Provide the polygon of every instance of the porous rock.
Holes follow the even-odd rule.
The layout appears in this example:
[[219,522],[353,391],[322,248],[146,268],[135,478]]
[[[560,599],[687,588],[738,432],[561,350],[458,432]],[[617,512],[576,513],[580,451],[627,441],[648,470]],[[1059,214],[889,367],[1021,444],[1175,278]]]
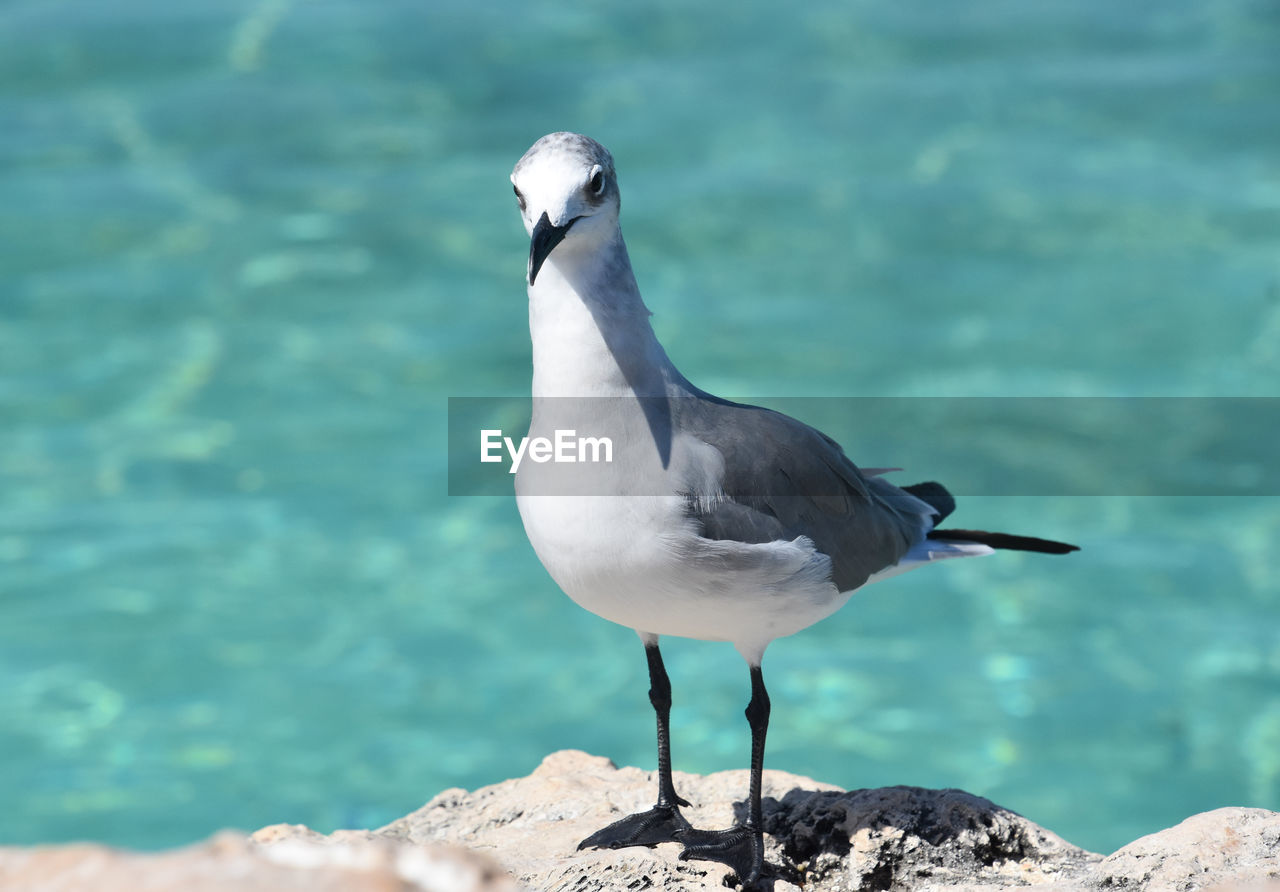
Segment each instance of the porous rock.
[[[476,790],[447,789],[416,811],[376,831],[338,831],[327,836],[297,825],[272,825],[248,837],[227,832],[197,846],[156,854],[130,853],[94,845],[0,849],[0,892],[124,892],[294,892],[601,892],[605,890],[719,890],[732,883],[730,869],[714,862],[679,861],[680,846],[577,851],[577,843],[604,825],[653,804],[655,775],[572,750],[548,756],[531,775]],[[1084,851],[1009,810],[962,791],[897,787],[849,792],[799,776],[770,770],[763,775],[767,886],[774,892],[988,892],[1029,886],[1048,892],[1280,892],[1280,813],[1244,808],[1218,809],[1136,841],[1107,858]],[[677,791],[695,804],[683,811],[695,827],[727,827],[744,816],[747,771],[732,771],[703,776],[675,773]]]
[[413,846],[360,831],[340,831],[327,837],[303,827],[278,825],[261,830],[252,837],[227,831],[197,845],[160,853],[129,852],[92,844],[0,849],[0,889],[4,892],[233,892],[516,892],[518,886],[505,870],[485,857],[463,849],[441,845]]
[[[1101,856],[1090,854],[1016,814],[963,791],[900,787],[850,792],[781,771],[765,771],[763,783],[767,870],[775,892],[799,888],[821,892],[844,890],[905,890],[1079,883]],[[614,766],[609,760],[567,750],[550,756],[528,777],[469,792],[447,790],[415,812],[378,831],[394,838],[417,842],[449,842],[492,853],[530,887],[578,892],[612,889],[722,890],[732,871],[714,862],[678,860],[680,847],[674,843],[612,851],[575,851],[578,842],[605,824],[651,805],[656,787],[653,773]],[[676,790],[695,805],[683,811],[694,827],[727,827],[743,815],[748,772],[730,771],[704,776],[675,773]]]
[[1120,849],[1100,863],[1092,877],[1092,888],[1108,890],[1166,890],[1218,892],[1280,892],[1280,813],[1254,808],[1221,808],[1193,816],[1173,827],[1141,838]]

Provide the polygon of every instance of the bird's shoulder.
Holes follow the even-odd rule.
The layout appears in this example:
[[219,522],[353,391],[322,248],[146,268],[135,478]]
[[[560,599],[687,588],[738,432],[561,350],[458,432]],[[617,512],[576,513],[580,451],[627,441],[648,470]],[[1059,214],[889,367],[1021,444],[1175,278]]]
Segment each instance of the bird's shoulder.
[[676,410],[680,416],[675,427],[715,449],[724,461],[720,487],[726,495],[737,498],[802,496],[814,500],[817,507],[838,513],[848,510],[850,499],[864,503],[871,498],[866,479],[836,441],[824,433],[792,417],[768,408],[702,395],[697,398],[678,400]]

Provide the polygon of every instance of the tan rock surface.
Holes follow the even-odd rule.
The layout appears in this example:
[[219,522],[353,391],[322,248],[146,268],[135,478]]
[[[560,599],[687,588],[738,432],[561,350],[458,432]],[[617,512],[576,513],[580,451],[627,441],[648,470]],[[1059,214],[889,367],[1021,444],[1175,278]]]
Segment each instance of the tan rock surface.
[[[763,786],[767,862],[777,892],[788,890],[918,889],[968,883],[1001,886],[1078,880],[1101,856],[1088,853],[1015,814],[968,793],[903,787],[851,792],[780,771],[766,771]],[[650,807],[656,786],[652,775],[635,768],[616,768],[608,760],[572,750],[550,755],[531,776],[471,792],[447,790],[415,812],[379,831],[395,838],[419,842],[449,842],[492,853],[532,888],[583,891],[625,888],[722,889],[730,869],[714,862],[678,861],[679,845],[577,853],[577,842],[622,815]],[[683,810],[693,826],[704,828],[730,827],[746,791],[747,771],[728,771],[703,777],[676,772],[676,788],[694,807]]]
[[[576,852],[577,842],[616,818],[651,806],[655,788],[652,774],[577,751],[551,754],[532,775],[473,791],[447,790],[411,814],[377,831],[339,831],[326,836],[298,825],[272,825],[248,837],[227,833],[192,847],[156,854],[129,853],[93,845],[0,849],[0,892],[294,892],[477,892],[723,889],[729,869],[713,862],[680,862],[678,844],[610,851]],[[1026,886],[1063,892],[1199,892],[1280,892],[1280,813],[1256,809],[1219,809],[1136,841],[1107,858],[1081,850],[1022,817],[969,793],[902,787],[847,792],[795,775],[768,770],[763,780],[767,873],[773,891],[985,892]],[[676,773],[677,790],[696,805],[684,811],[695,827],[728,827],[742,808],[748,773],[734,770],[703,777]]]
[[472,852],[444,846],[418,846],[401,844],[363,832],[342,832],[326,837],[302,827],[290,828],[279,825],[261,830],[252,839],[228,831],[200,844],[157,854],[126,852],[88,843],[25,849],[0,848],[0,891],[5,892],[315,892],[516,892],[518,886],[498,865]]
[[1138,890],[1217,890],[1221,892],[1252,892],[1263,889],[1280,892],[1280,813],[1252,808],[1223,808],[1196,815],[1171,828],[1141,838],[1117,851],[1100,863],[1093,877],[1093,885],[1099,889]]

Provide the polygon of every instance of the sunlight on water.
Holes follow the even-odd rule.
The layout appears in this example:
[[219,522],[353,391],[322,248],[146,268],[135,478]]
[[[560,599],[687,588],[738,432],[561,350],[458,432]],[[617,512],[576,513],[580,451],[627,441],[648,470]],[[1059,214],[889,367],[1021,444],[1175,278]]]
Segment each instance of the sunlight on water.
[[[528,772],[552,748],[575,747],[651,766],[652,720],[636,636],[581,611],[560,594],[533,557],[510,498],[447,496],[447,397],[526,395],[530,370],[523,274],[526,248],[506,175],[542,132],[579,128],[610,146],[620,167],[625,232],[657,331],[677,365],[702,388],[738,396],[1275,396],[1280,350],[1280,16],[1252,0],[1170,4],[1141,12],[1103,1],[915,8],[885,1],[810,4],[781,18],[763,3],[544,10],[523,3],[17,1],[0,5],[0,645],[0,844],[88,838],[149,848],[187,842],[229,825],[378,826],[450,786],[472,787]],[[1040,429],[1013,429],[983,445],[995,466],[948,468],[950,486],[1071,453],[1082,495],[970,496],[959,507],[963,525],[1031,532],[1083,545],[1069,560],[1013,554],[930,569],[868,589],[832,619],[771,647],[765,666],[775,698],[767,764],[847,786],[914,784],[971,789],[1099,851],[1223,804],[1280,808],[1280,611],[1274,553],[1280,520],[1275,497],[1164,495],[1088,480],[1090,449],[1108,468],[1106,435],[1080,433],[1059,452]],[[704,772],[747,764],[747,675],[730,646],[671,641],[676,767]],[[900,480],[934,477],[926,441],[824,417],[856,461],[878,467],[921,452]],[[1220,439],[1275,443],[1276,415],[1261,413]],[[1181,441],[1150,444],[1160,458],[1185,454]]]

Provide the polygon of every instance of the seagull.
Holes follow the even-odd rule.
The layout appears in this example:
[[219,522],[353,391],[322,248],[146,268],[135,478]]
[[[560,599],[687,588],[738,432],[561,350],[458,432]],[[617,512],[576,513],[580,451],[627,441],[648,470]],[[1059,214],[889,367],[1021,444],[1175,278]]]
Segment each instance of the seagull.
[[[932,481],[898,488],[880,475],[889,469],[859,469],[827,435],[784,414],[715,397],[695,386],[677,370],[654,335],[619,226],[620,196],[614,161],[603,145],[581,134],[557,131],[536,141],[515,166],[510,180],[530,243],[526,275],[533,362],[531,440],[568,430],[609,438],[619,446],[613,461],[591,464],[523,461],[515,477],[517,504],[529,540],[548,573],[571,599],[594,614],[637,631],[644,647],[657,726],[658,786],[655,806],[610,824],[582,841],[580,849],[679,843],[682,858],[726,863],[746,888],[761,880],[764,861],[761,779],[770,704],[760,665],[769,642],[797,632],[834,613],[862,586],[940,559],[985,555],[999,549],[1064,554],[1077,547],[1034,537],[938,527],[956,506],[946,488]],[[745,819],[726,829],[694,829],[684,817],[672,777],[669,726],[671,687],[658,645],[662,635],[731,642],[748,664],[752,692],[745,712],[751,732],[750,778]]]

